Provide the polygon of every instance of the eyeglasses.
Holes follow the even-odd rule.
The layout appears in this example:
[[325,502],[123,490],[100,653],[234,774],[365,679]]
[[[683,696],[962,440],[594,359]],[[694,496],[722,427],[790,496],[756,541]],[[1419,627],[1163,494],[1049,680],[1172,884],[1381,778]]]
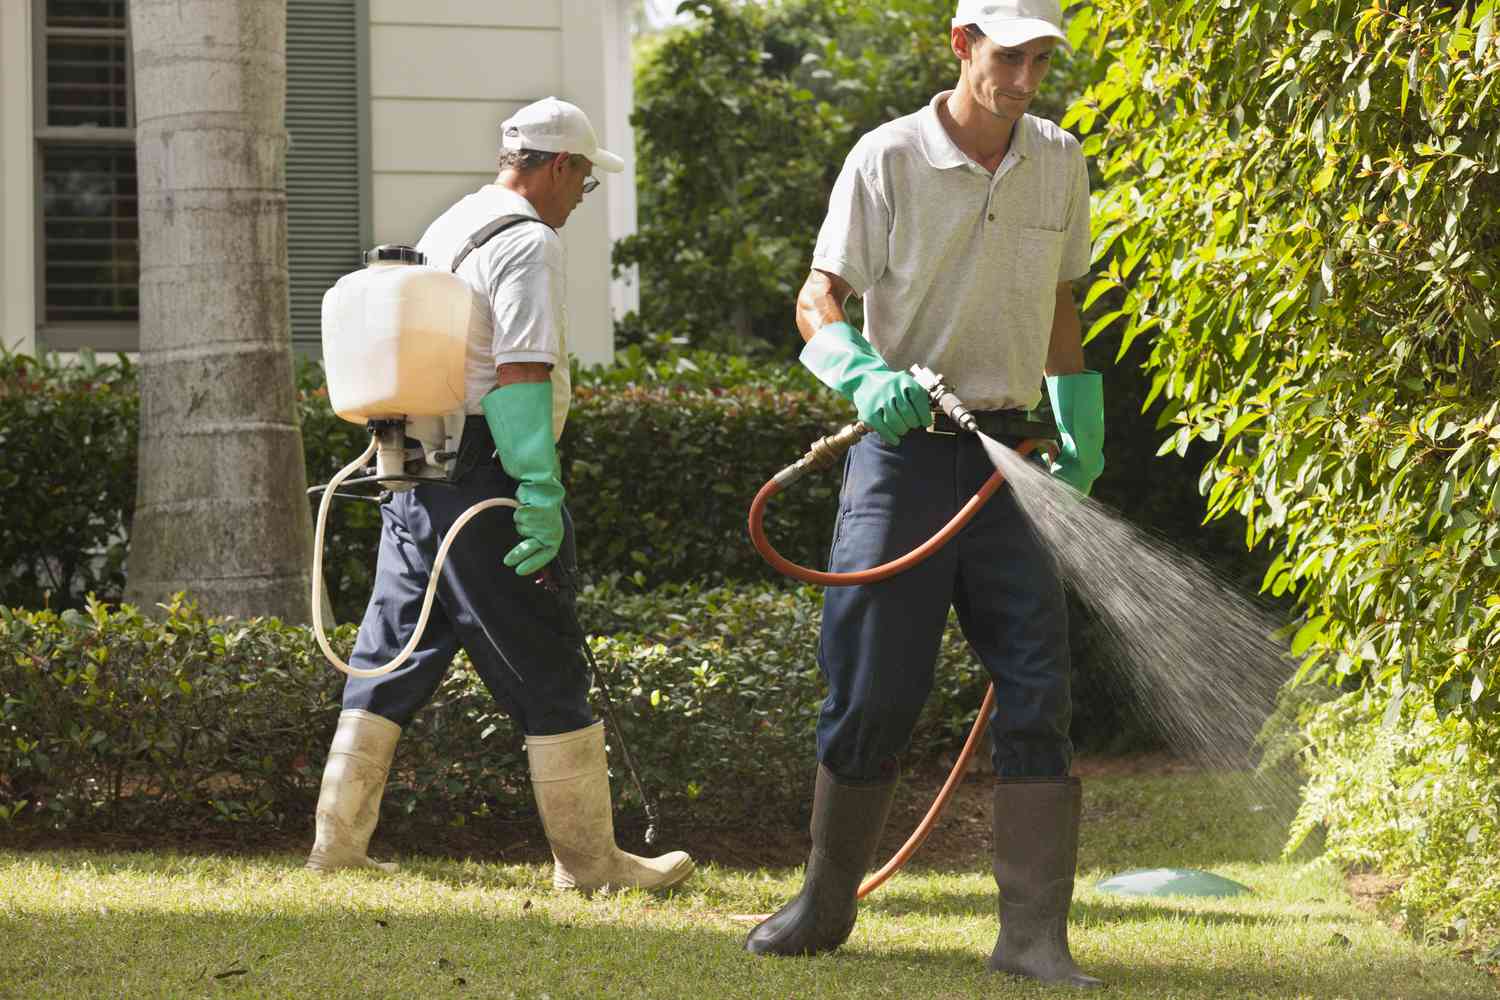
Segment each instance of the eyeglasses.
[[600,183],[599,179],[591,176],[585,179],[582,188],[582,194],[587,195],[598,187]]

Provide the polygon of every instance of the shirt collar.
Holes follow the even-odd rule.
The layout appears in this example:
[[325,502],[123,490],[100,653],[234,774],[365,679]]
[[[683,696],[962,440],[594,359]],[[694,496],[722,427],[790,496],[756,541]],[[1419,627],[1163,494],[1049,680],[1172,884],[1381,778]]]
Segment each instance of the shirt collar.
[[[939,103],[946,100],[953,90],[938,93],[918,114],[918,126],[923,154],[933,168],[941,170],[973,164],[973,160],[958,147],[942,123],[937,110]],[[1009,152],[1024,160],[1031,151],[1034,127],[1031,121],[1031,115],[1022,115],[1013,129]]]
[[523,214],[540,219],[539,213],[526,197],[513,189],[500,184],[491,183],[485,185],[480,189],[480,193],[488,193],[493,197],[498,197],[504,201],[511,201],[510,211],[514,214]]

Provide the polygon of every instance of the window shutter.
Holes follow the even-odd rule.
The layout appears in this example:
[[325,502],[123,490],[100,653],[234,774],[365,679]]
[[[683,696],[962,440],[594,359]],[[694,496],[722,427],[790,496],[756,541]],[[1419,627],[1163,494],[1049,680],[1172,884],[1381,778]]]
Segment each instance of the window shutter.
[[290,138],[287,160],[288,234],[291,328],[294,351],[321,355],[320,315],[322,295],[339,277],[362,266],[362,188],[367,171],[362,146],[365,112],[361,83],[362,33],[367,30],[364,0],[289,0],[287,7],[287,76],[286,125]]

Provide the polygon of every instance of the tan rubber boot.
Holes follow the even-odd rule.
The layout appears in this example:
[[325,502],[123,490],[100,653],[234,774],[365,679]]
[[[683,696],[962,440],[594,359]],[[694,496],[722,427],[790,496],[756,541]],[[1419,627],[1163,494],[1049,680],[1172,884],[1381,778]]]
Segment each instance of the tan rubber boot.
[[401,727],[382,716],[360,709],[341,712],[324,771],[315,818],[316,840],[306,863],[308,869],[325,873],[345,868],[368,868],[394,873],[399,867],[393,863],[375,863],[365,855],[377,822],[381,799]]
[[536,802],[555,861],[553,888],[586,892],[632,888],[662,890],[678,885],[692,873],[695,864],[686,852],[676,851],[654,858],[642,858],[620,850],[615,842],[602,721],[580,730],[549,736],[526,736],[526,744]]

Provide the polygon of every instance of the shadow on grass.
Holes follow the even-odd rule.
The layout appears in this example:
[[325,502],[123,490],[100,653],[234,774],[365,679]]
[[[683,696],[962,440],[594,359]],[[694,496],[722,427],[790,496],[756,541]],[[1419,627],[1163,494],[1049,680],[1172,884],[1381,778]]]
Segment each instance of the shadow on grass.
[[[1346,954],[1323,969],[1306,962],[1291,970],[1248,959],[1228,967],[1202,962],[1195,953],[1168,955],[1145,951],[1128,962],[1101,960],[1083,953],[1075,937],[1074,953],[1086,973],[1104,980],[1113,996],[1192,997],[1338,997],[1344,1000],[1388,1000],[1397,996],[1412,1000],[1472,1000],[1482,979],[1465,977],[1463,982],[1424,980],[1414,973],[1410,961],[1392,956],[1355,960]],[[882,961],[924,971],[927,981],[938,984],[948,977],[958,978],[987,960],[989,955],[951,948],[898,948],[882,953]],[[1013,976],[985,972],[983,977],[989,985],[983,995],[1048,997],[1074,994]]]
[[[1168,902],[1127,904],[1095,900],[1075,900],[1070,911],[1071,923],[1089,925],[1147,923],[1167,919],[1213,926],[1282,926],[1301,920],[1311,922],[1347,923],[1347,915],[1257,914],[1225,910],[1179,907]],[[880,890],[860,905],[872,912],[895,918],[910,915],[935,916],[970,916],[992,920],[996,919],[997,897],[995,892],[921,894],[887,890]]]

